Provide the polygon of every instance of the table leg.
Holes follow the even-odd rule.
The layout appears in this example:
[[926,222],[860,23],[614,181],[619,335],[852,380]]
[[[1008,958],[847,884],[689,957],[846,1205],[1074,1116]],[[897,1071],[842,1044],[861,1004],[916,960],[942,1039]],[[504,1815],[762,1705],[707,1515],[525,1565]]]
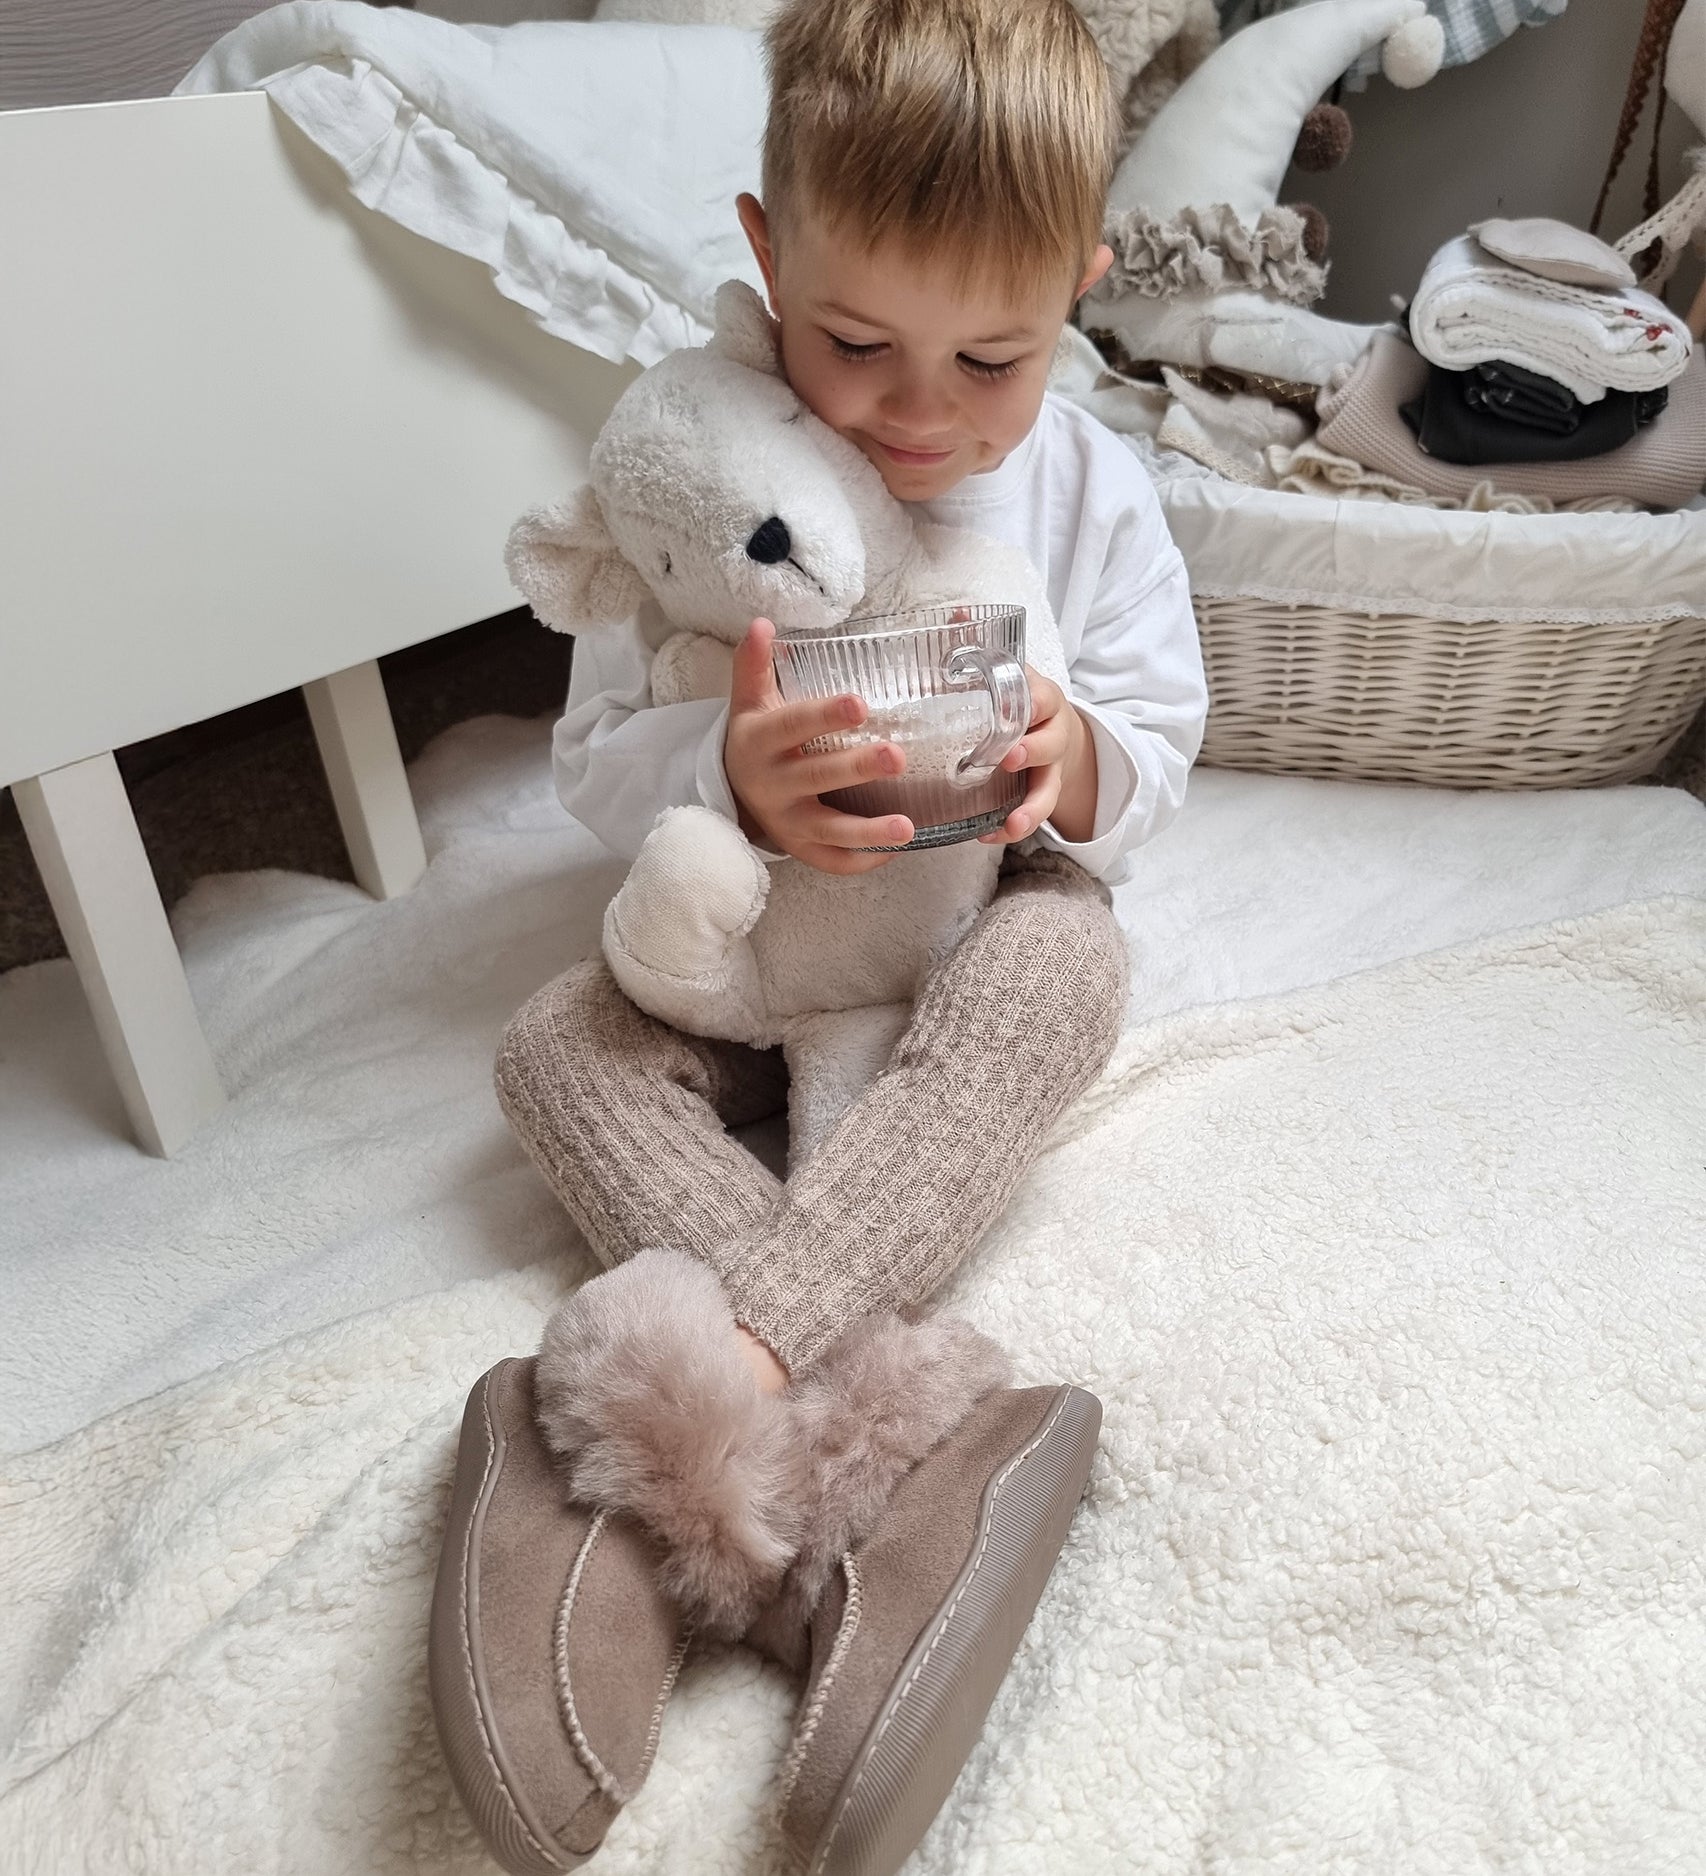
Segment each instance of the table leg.
[[22,823],[137,1139],[151,1153],[170,1157],[223,1102],[223,1091],[198,1021],[171,931],[114,758],[106,752],[12,785]]
[[424,873],[427,858],[377,663],[370,660],[302,687],[356,879],[374,897],[385,900],[410,889]]

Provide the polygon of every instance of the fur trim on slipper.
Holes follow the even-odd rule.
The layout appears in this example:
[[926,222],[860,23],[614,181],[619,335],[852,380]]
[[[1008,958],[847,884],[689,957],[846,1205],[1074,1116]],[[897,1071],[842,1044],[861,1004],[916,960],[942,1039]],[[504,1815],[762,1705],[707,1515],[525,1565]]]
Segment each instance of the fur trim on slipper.
[[786,1398],[764,1394],[739,1349],[733,1318],[716,1276],[699,1261],[675,1251],[648,1250],[588,1283],[560,1306],[544,1327],[536,1378],[539,1423],[548,1444],[567,1462],[569,1490],[580,1502],[633,1515],[662,1542],[664,1589],[703,1633],[738,1636],[777,1587],[797,1548],[800,1514],[798,1438]]
[[804,1520],[788,1590],[810,1612],[842,1554],[858,1546],[873,1529],[900,1479],[963,1420],[979,1400],[1008,1381],[1011,1370],[1006,1355],[991,1339],[962,1320],[943,1316],[914,1321],[887,1314],[864,1318],[845,1333],[788,1393],[804,1471],[799,1500]]

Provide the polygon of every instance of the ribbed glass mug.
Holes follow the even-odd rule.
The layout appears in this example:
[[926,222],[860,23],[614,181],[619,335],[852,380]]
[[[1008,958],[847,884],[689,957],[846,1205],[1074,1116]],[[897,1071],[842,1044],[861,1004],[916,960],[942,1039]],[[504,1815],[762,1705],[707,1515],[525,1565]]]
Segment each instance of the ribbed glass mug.
[[987,604],[929,608],[852,620],[836,634],[779,636],[774,643],[774,667],[784,701],[858,694],[870,712],[860,727],[817,739],[807,746],[812,753],[892,741],[906,753],[905,771],[824,795],[827,804],[867,818],[903,813],[916,830],[903,852],[954,844],[998,828],[1025,796],[1026,775],[998,768],[1029,727],[1031,700],[1025,669],[1025,613],[1022,607]]

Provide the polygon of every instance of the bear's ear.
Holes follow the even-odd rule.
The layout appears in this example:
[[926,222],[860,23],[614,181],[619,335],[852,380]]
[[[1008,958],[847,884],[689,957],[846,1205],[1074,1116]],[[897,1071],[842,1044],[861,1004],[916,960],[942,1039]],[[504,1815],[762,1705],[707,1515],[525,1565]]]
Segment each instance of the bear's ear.
[[585,483],[566,501],[527,512],[510,529],[504,559],[511,581],[543,624],[567,634],[627,620],[647,596],[647,587],[610,535],[595,492]]
[[744,281],[730,280],[718,288],[714,299],[714,332],[705,350],[751,369],[781,376],[779,325],[771,317],[758,293]]

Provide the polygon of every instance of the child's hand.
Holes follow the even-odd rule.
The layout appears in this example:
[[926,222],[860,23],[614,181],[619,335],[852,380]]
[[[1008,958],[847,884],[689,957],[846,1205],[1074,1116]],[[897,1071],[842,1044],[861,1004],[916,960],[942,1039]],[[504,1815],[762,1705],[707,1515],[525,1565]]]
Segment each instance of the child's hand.
[[885,864],[893,855],[856,849],[903,846],[913,837],[913,825],[904,815],[862,819],[824,804],[821,794],[903,772],[904,751],[888,742],[823,754],[806,754],[801,745],[820,736],[857,727],[869,712],[856,695],[789,704],[782,701],[772,666],[773,623],[756,618],[735,654],[724,754],[725,770],[747,838],[833,874],[860,874]]
[[979,837],[987,844],[1003,844],[1023,839],[1049,819],[1068,841],[1086,841],[1093,834],[1098,784],[1098,766],[1094,741],[1087,722],[1057,684],[1027,665],[1033,710],[1026,734],[999,766],[1006,771],[1030,770],[1030,782],[1024,799],[999,829]]

